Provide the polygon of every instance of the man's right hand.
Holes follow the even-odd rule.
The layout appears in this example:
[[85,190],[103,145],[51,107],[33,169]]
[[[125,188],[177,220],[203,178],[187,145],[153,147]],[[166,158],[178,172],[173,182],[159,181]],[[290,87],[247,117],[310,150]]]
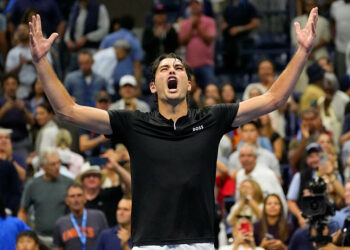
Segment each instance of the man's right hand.
[[58,33],[54,33],[47,39],[43,37],[41,23],[40,15],[38,14],[34,16],[32,16],[32,20],[29,24],[30,30],[30,48],[32,56],[33,62],[37,64],[40,60],[40,59],[44,57],[50,49],[54,41],[58,36]]

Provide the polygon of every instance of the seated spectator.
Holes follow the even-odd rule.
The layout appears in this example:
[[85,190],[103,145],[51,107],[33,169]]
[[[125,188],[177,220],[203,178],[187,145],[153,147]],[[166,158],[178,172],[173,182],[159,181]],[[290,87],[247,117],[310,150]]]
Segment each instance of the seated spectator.
[[[252,121],[241,126],[241,141],[238,146],[238,148],[244,143],[249,143],[255,146],[258,152],[257,157],[258,162],[262,164],[273,171],[279,179],[281,176],[279,162],[273,153],[259,145],[259,132],[258,130],[260,125],[256,122]],[[240,169],[242,166],[239,160],[239,151],[235,151],[230,155],[229,160],[229,167],[231,171],[236,169]],[[271,146],[269,140],[265,138],[269,144]]]
[[342,78],[340,80],[340,90],[344,92],[350,97],[350,42],[349,42],[346,49],[346,56],[345,58],[346,62],[346,66],[347,70],[346,71],[346,75]]
[[179,43],[186,47],[186,61],[193,71],[194,75],[196,76],[197,82],[200,87],[205,88],[210,83],[216,82],[216,79],[214,69],[214,45],[216,33],[216,25],[214,19],[203,14],[203,0],[191,0],[190,3],[191,16],[188,18],[181,21],[179,33],[178,35]]
[[[249,143],[245,143],[238,149],[239,155],[239,160],[242,165],[242,168],[235,171],[232,176],[238,188],[242,182],[247,179],[252,179],[256,181],[260,186],[263,193],[264,197],[268,195],[273,193],[278,195],[282,201],[285,214],[287,214],[287,205],[285,197],[281,185],[274,172],[265,166],[263,161],[257,161],[258,153],[255,146]],[[236,189],[236,200],[239,200],[240,197],[239,193],[239,189]]]
[[138,110],[142,112],[147,112],[151,111],[149,105],[145,102],[137,98],[137,84],[136,79],[134,76],[130,75],[125,75],[120,79],[119,84],[119,93],[121,97],[121,99],[110,105],[109,110],[122,110],[120,109],[129,110]]
[[93,72],[103,77],[107,83],[107,91],[109,95],[114,96],[116,95],[116,89],[115,84],[119,82],[115,82],[114,76],[117,69],[118,64],[126,59],[130,53],[131,47],[130,43],[125,40],[121,39],[117,40],[113,46],[103,49],[94,54],[93,59],[94,59],[94,63],[92,68]]
[[252,88],[256,88],[260,90],[261,94],[265,93],[270,87],[274,81],[275,79],[275,71],[273,63],[269,60],[262,60],[258,65],[258,72],[257,72],[260,82],[256,83],[251,83],[245,88],[242,99],[246,100],[253,97],[249,94]]
[[337,228],[343,228],[344,222],[346,218],[346,217],[350,215],[350,180],[347,180],[345,186],[344,193],[343,197],[346,205],[347,206],[342,209],[338,211],[336,211],[335,215],[331,218],[331,222],[337,224],[335,225],[339,227]]
[[311,107],[317,108],[317,101],[320,97],[324,97],[326,96],[323,85],[324,77],[325,72],[323,68],[316,63],[314,63],[307,68],[307,72],[309,80],[309,84],[303,92],[303,93],[300,99],[299,106],[299,112],[302,112],[307,109]]
[[[57,149],[60,155],[61,161],[67,164],[67,168],[74,176],[78,175],[84,162],[84,158],[80,155],[72,151],[71,151],[70,147],[72,143],[72,139],[71,135],[69,131],[65,129],[60,129],[57,135],[56,134],[55,142]],[[63,158],[67,158],[68,159],[64,162],[62,160]]]
[[37,106],[45,101],[48,101],[43,89],[43,86],[39,78],[37,78],[33,86],[33,90],[31,96],[30,94],[29,102],[31,107],[31,111],[33,115],[35,115],[36,109]]
[[232,234],[234,238],[234,240],[233,244],[229,245],[222,246],[218,249],[221,250],[229,250],[233,249],[242,250],[240,249],[249,250],[264,250],[264,249],[260,247],[256,247],[256,245],[254,240],[254,236],[253,227],[250,221],[245,218],[242,219],[237,219],[234,223]]
[[141,63],[143,56],[142,48],[140,42],[132,32],[134,25],[134,18],[129,15],[123,15],[120,20],[121,29],[106,36],[103,40],[100,45],[100,49],[105,49],[111,47],[113,47],[118,40],[123,40],[127,41],[129,45],[130,51],[126,58],[118,63],[118,67],[116,67],[114,74],[114,83],[119,83],[120,79],[123,75],[134,75],[136,79],[139,87],[142,75],[142,67]]
[[35,118],[37,123],[40,127],[40,129],[35,139],[35,153],[38,154],[42,151],[48,147],[55,147],[55,138],[59,130],[57,124],[54,122],[53,117],[54,119],[54,114],[52,109],[49,103],[45,102],[37,106],[36,110],[36,114]]
[[107,250],[111,249],[120,250],[127,250],[132,248],[131,235],[131,210],[132,204],[131,199],[127,197],[123,197],[118,203],[118,207],[116,211],[116,215],[117,225],[112,228],[103,230],[100,234],[96,244],[95,250]]
[[[69,208],[70,214],[64,216],[58,219],[56,223],[53,235],[55,245],[62,249],[66,250],[87,249],[93,249],[101,231],[108,227],[105,215],[101,211],[93,209],[85,209],[86,200],[83,187],[81,185],[74,183],[68,187],[66,194],[65,202]],[[80,236],[85,235],[85,240]]]
[[220,92],[218,86],[212,83],[211,83],[206,86],[205,85],[204,93],[205,97],[211,97],[215,98],[215,99],[220,101]]
[[87,51],[80,52],[78,57],[79,69],[68,74],[65,79],[64,84],[66,88],[69,93],[75,100],[77,104],[88,106],[94,106],[94,97],[99,91],[107,89],[107,84],[104,78],[97,74],[92,71],[93,62],[93,58],[91,53]]
[[19,179],[23,182],[25,181],[26,177],[26,166],[25,161],[22,157],[18,155],[13,153],[12,145],[10,137],[11,132],[13,131],[10,129],[5,129],[0,127],[0,159],[5,160],[11,162],[15,167],[18,174]]
[[36,233],[32,231],[22,231],[22,232],[18,234],[16,248],[16,250],[48,250],[51,248],[49,248],[40,241]]
[[94,0],[79,0],[74,3],[70,10],[69,21],[65,31],[64,40],[69,51],[76,52],[82,49],[97,49],[99,45],[103,38],[107,35],[109,28],[110,23],[109,18],[108,12],[104,4],[98,2]]
[[0,239],[0,245],[2,250],[11,250],[15,249],[17,235],[21,232],[25,230],[30,230],[30,228],[21,220],[16,217],[10,216],[6,214],[6,208],[3,200],[1,196],[0,197],[0,226],[1,230]]
[[52,236],[55,224],[57,219],[64,215],[66,211],[66,207],[64,203],[67,187],[74,182],[70,179],[59,174],[59,170],[61,163],[57,150],[53,148],[46,148],[40,152],[40,162],[41,168],[45,171],[44,175],[34,179],[25,186],[18,215],[25,223],[28,219],[28,211],[30,206],[33,206],[34,210],[34,216],[35,230],[42,241],[50,247],[53,247],[53,240]]
[[[109,149],[112,148],[112,142],[103,135],[97,134],[93,132],[86,130],[81,129],[79,139],[79,146],[80,150],[87,158],[92,157],[97,157],[104,153]],[[105,110],[108,110],[109,106],[110,106],[111,102],[109,95],[104,91],[100,91],[95,97],[95,107],[98,108]]]
[[92,165],[88,162],[85,163],[82,168],[80,173],[76,179],[78,183],[82,183],[84,190],[84,194],[87,201],[86,208],[95,209],[101,210],[105,215],[107,219],[109,225],[112,226],[116,224],[115,217],[115,211],[117,207],[119,201],[123,196],[123,194],[128,194],[131,189],[131,179],[130,174],[117,163],[116,164],[113,160],[109,160],[109,163],[104,166],[115,170],[120,176],[121,184],[117,186],[103,189],[102,185],[106,176],[101,172],[101,167],[97,165]]
[[263,248],[267,250],[272,249],[278,249],[280,250],[287,249],[288,240],[292,232],[292,226],[288,225],[286,218],[283,212],[283,205],[279,197],[275,194],[271,194],[264,198],[264,204],[261,221],[260,220],[254,224],[254,236],[256,244]]
[[[22,23],[17,28],[18,45],[12,48],[9,52],[6,59],[5,72],[11,74],[18,75],[19,80],[20,84],[18,88],[17,95],[18,98],[23,99],[28,98],[31,91],[33,85],[37,77],[37,73],[35,68],[32,62],[32,57],[30,52],[29,43],[29,28],[28,24]],[[52,58],[49,52],[47,56],[51,64],[52,62]]]
[[263,136],[269,139],[273,147],[273,150],[275,155],[279,162],[281,162],[285,148],[284,150],[284,141],[282,137],[272,128],[271,121],[269,114],[266,114],[266,115],[259,117],[259,119],[261,126],[259,130],[261,136]]
[[226,83],[222,85],[221,84],[220,91],[220,98],[222,102],[223,103],[234,103],[238,102],[235,91],[233,87],[230,83]]
[[28,105],[22,100],[16,97],[16,93],[19,86],[18,78],[14,75],[6,75],[3,80],[3,94],[0,98],[0,126],[6,128],[12,129],[11,139],[13,144],[13,150],[15,153],[20,155],[24,158],[26,158],[28,154],[29,140],[28,135],[27,124],[34,125],[34,120],[33,116],[30,111],[30,106]]
[[263,193],[258,183],[253,180],[247,179],[240,183],[239,190],[240,194],[239,199],[235,202],[234,206],[231,207],[230,212],[227,218],[228,223],[232,226],[234,226],[234,222],[238,219],[239,216],[250,216],[252,224],[261,219],[262,215],[263,203]]

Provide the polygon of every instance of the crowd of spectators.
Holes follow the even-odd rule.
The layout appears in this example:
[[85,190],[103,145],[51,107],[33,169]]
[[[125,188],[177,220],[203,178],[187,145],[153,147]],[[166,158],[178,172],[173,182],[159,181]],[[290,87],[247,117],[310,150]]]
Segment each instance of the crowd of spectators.
[[[342,228],[345,219],[350,213],[350,0],[297,0],[294,7],[287,1],[275,1],[231,0],[221,4],[219,8],[212,8],[215,1],[203,0],[154,0],[141,36],[134,33],[134,18],[131,14],[112,18],[107,7],[96,0],[61,1],[51,0],[9,0],[0,17],[0,71],[1,79],[0,102],[0,249],[7,249],[111,249],[131,249],[131,194],[130,158],[126,147],[101,135],[59,121],[49,103],[31,60],[28,22],[33,14],[40,14],[46,36],[56,31],[59,36],[47,57],[67,90],[76,103],[106,110],[137,110],[148,113],[157,107],[147,85],[153,81],[151,72],[153,60],[163,53],[181,53],[192,70],[192,87],[188,97],[189,108],[202,108],[217,104],[243,101],[266,92],[283,69],[279,57],[272,52],[273,43],[262,46],[262,29],[268,16],[276,12],[268,12],[266,8],[275,4],[286,21],[282,33],[289,38],[287,56],[297,47],[293,22],[299,22],[303,27],[312,8],[318,5],[321,16],[318,21],[316,42],[293,94],[282,108],[235,129],[221,139],[218,152],[215,194],[219,218],[215,222],[216,232],[220,232],[214,246],[219,249],[311,249],[315,247],[309,239],[309,223],[301,214],[303,197],[312,195],[308,181],[321,176],[327,184],[327,195],[337,212],[330,220],[337,224],[332,233]],[[339,244],[340,238],[335,236],[333,244]],[[264,30],[273,37],[273,30]],[[257,62],[255,53],[260,53]],[[249,67],[254,64],[254,73]]]

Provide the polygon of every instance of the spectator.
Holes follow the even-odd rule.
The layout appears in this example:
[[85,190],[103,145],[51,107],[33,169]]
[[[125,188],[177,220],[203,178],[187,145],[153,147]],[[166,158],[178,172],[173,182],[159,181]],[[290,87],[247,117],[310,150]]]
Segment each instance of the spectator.
[[323,88],[324,75],[325,73],[324,69],[316,63],[314,63],[307,68],[307,72],[309,80],[309,84],[303,93],[300,100],[299,107],[299,111],[302,112],[308,108],[311,107],[317,108],[317,100],[321,97],[325,97],[326,95]]
[[[108,149],[112,148],[112,142],[103,135],[99,134],[86,130],[81,129],[79,139],[79,143],[80,151],[87,157],[97,157],[104,153]],[[95,107],[100,109],[107,110],[108,110],[109,106],[110,106],[111,102],[109,95],[104,91],[100,91],[95,97]]]
[[11,250],[15,249],[17,235],[21,232],[25,230],[30,230],[30,228],[22,221],[16,217],[10,216],[6,214],[6,210],[4,202],[1,196],[0,199],[0,226],[1,230],[0,239],[0,245],[2,250]]
[[36,120],[37,124],[41,127],[35,139],[35,153],[38,154],[46,148],[49,147],[54,147],[55,145],[55,138],[59,130],[57,124],[54,122],[53,117],[54,119],[54,114],[52,109],[49,103],[45,102],[37,106],[36,111]]
[[206,16],[202,13],[203,7],[203,0],[190,0],[191,17],[182,21],[180,24],[179,39],[179,43],[186,47],[186,61],[193,71],[193,72],[200,87],[205,88],[210,83],[215,83],[216,81],[214,70],[214,45],[216,34],[216,26],[215,21],[213,18]]
[[56,1],[52,0],[16,0],[11,11],[9,21],[8,28],[10,35],[11,41],[13,38],[14,30],[20,23],[27,9],[31,8],[36,10],[40,14],[43,19],[48,21],[43,23],[43,32],[46,34],[52,34],[53,32],[57,32],[61,38],[63,35],[65,26],[62,15],[59,9]]
[[[258,161],[257,158],[258,154],[255,146],[247,143],[244,143],[239,149],[239,160],[242,165],[242,169],[237,169],[231,177],[235,180],[236,186],[240,186],[241,182],[247,179],[252,179],[256,181],[260,186],[263,192],[264,198],[269,194],[274,193],[278,195],[282,201],[285,214],[287,214],[287,206],[284,194],[281,186],[274,172],[268,168],[264,166],[262,161]],[[239,191],[240,190],[236,189],[236,200],[240,199],[239,198]]]
[[339,0],[341,1],[336,1],[331,4],[330,12],[332,20],[332,29],[335,36],[335,53],[336,51],[335,58],[335,69],[337,77],[341,79],[345,76],[346,72],[345,59],[346,46],[350,41],[350,17],[348,14],[350,11],[350,0]]
[[238,102],[235,91],[233,87],[230,83],[226,83],[222,85],[221,84],[220,91],[220,98],[222,102],[223,103],[233,103]]
[[234,243],[231,245],[220,246],[219,250],[229,250],[233,249],[242,250],[240,249],[249,250],[262,250],[264,249],[260,247],[256,247],[256,246],[253,235],[253,228],[251,222],[245,218],[239,218],[241,219],[237,219],[234,223],[232,234],[234,238]]
[[120,79],[119,84],[119,93],[121,97],[121,99],[110,105],[109,110],[118,110],[122,109],[129,110],[139,110],[142,112],[149,112],[150,108],[148,104],[140,99],[136,98],[137,94],[137,83],[135,77],[131,75],[125,75]]
[[43,86],[39,78],[37,78],[34,84],[32,89],[33,89],[31,96],[30,94],[29,102],[31,107],[31,111],[34,116],[36,113],[36,108],[37,106],[45,101],[48,101],[43,89]]
[[152,26],[146,27],[143,33],[142,42],[142,47],[145,52],[144,61],[144,72],[147,72],[147,83],[150,82],[151,77],[149,71],[151,73],[150,66],[156,58],[160,55],[164,53],[169,53],[174,52],[178,46],[177,32],[175,30],[167,20],[166,14],[166,10],[162,4],[157,4],[153,9],[153,21]]
[[82,184],[84,189],[84,194],[87,201],[86,208],[95,209],[101,210],[105,215],[107,219],[109,225],[111,226],[116,224],[115,213],[119,200],[123,197],[123,194],[128,194],[131,189],[131,183],[130,174],[117,163],[109,159],[109,163],[104,166],[115,170],[120,176],[121,184],[117,186],[109,188],[103,189],[101,187],[103,183],[105,178],[105,174],[102,174],[100,166],[96,165],[92,165],[88,162],[85,163],[82,168],[80,173],[77,178],[77,182]]
[[[72,143],[72,139],[71,135],[69,131],[65,129],[60,129],[56,136],[55,140],[55,144],[56,146],[61,159],[62,163],[66,163],[67,167],[68,170],[75,176],[77,176],[80,171],[82,166],[84,162],[84,158],[80,155],[72,151],[71,151],[70,147]],[[65,159],[65,161],[62,160]]]
[[71,7],[70,11],[68,24],[64,36],[64,40],[69,51],[76,52],[82,49],[89,49],[96,50],[99,46],[99,44],[102,40],[107,34],[109,29],[109,17],[108,12],[104,4],[98,2],[94,0],[79,0]]
[[[289,226],[283,212],[283,205],[279,197],[275,194],[271,194],[264,198],[264,205],[262,215],[262,219],[254,224],[254,236],[256,244],[263,248],[267,250],[274,249],[278,249],[280,250],[287,249],[288,240],[291,234],[292,230],[291,226]],[[270,234],[270,238],[266,236]]]
[[[281,178],[280,166],[279,168],[279,163],[276,157],[273,153],[259,145],[259,124],[253,121],[245,124],[241,127],[241,141],[238,148],[244,143],[249,143],[255,146],[258,153],[257,158],[258,162],[264,165],[265,167],[270,169],[276,174],[277,178]],[[237,150],[230,155],[229,160],[229,167],[231,171],[243,168],[239,160],[239,151]],[[270,143],[268,139],[266,140]]]
[[11,139],[13,144],[13,150],[15,153],[20,155],[24,158],[26,158],[28,154],[29,140],[28,135],[27,124],[34,125],[34,120],[33,116],[30,111],[30,107],[21,99],[17,99],[16,94],[19,84],[18,79],[13,75],[6,75],[3,81],[3,86],[4,94],[0,98],[0,126],[7,128],[12,129]]
[[59,174],[59,169],[61,164],[58,152],[53,148],[46,148],[40,152],[40,160],[41,168],[45,171],[44,175],[34,179],[25,186],[18,215],[25,223],[28,219],[28,209],[32,204],[34,208],[34,216],[35,230],[38,234],[40,239],[46,244],[51,247],[53,247],[53,240],[52,236],[56,220],[65,214],[66,208],[64,201],[67,188],[73,181],[70,179]]
[[115,84],[119,82],[115,82],[114,75],[116,71],[118,64],[122,61],[127,58],[130,52],[131,48],[129,42],[125,40],[120,39],[115,42],[114,46],[103,49],[94,54],[93,58],[94,62],[92,69],[94,73],[98,74],[106,80],[107,84],[107,91],[109,95],[114,96],[116,95],[116,91]]
[[[329,58],[328,49],[327,51],[327,46],[330,41],[330,30],[329,21],[324,17],[320,14],[317,24],[317,34],[315,40],[315,44],[309,58],[309,65],[313,62],[318,61],[321,57]],[[317,6],[316,0],[305,0],[304,3],[303,14],[299,15],[292,20],[292,23],[299,22],[302,28],[306,25],[309,13],[313,8]],[[303,92],[307,86],[308,81],[305,70],[303,70],[302,75],[299,81],[298,80],[296,91],[299,92]],[[291,41],[294,48],[296,50],[298,45],[295,34],[295,30],[294,25],[291,25],[291,29],[290,31],[291,37]]]
[[25,181],[26,177],[26,166],[25,161],[20,155],[14,154],[13,153],[12,145],[10,137],[11,132],[13,131],[10,129],[5,129],[0,127],[0,159],[11,162],[14,166],[16,169],[19,179],[23,182]]
[[258,65],[258,72],[257,72],[260,82],[256,83],[251,83],[245,88],[242,99],[246,100],[252,97],[249,96],[250,91],[254,88],[256,88],[260,90],[261,94],[265,93],[270,87],[274,81],[275,79],[275,71],[273,63],[269,60],[262,60]]
[[279,162],[281,162],[285,148],[284,150],[284,141],[282,137],[272,128],[271,120],[269,114],[266,114],[266,115],[259,117],[259,119],[261,126],[259,130],[260,134],[261,135],[269,139],[273,147],[273,150],[275,155]]
[[131,211],[132,203],[130,198],[124,197],[119,201],[116,213],[117,224],[115,227],[103,230],[99,236],[95,249],[96,250],[108,250],[112,249],[119,250],[130,250],[132,246],[131,237]]
[[338,211],[337,210],[335,214],[331,219],[331,223],[335,223],[338,228],[343,228],[344,222],[346,218],[346,217],[350,215],[350,181],[348,180],[347,179],[345,186],[343,199],[344,199],[346,205],[347,206],[342,209]]
[[62,217],[57,220],[53,236],[55,245],[61,249],[68,250],[84,249],[93,250],[99,235],[103,229],[107,228],[107,222],[105,216],[101,211],[92,209],[85,209],[86,200],[83,187],[78,184],[73,184],[68,187],[65,202],[69,208],[70,214]]
[[76,102],[81,105],[90,106],[94,107],[94,97],[98,92],[102,90],[106,90],[107,86],[105,79],[101,76],[97,74],[92,71],[93,62],[93,58],[91,53],[87,51],[80,52],[78,57],[79,69],[70,73],[66,76],[64,84],[66,88],[72,97],[74,97]]
[[129,43],[130,47],[130,53],[124,60],[120,62],[115,70],[114,75],[114,83],[119,83],[120,78],[124,75],[129,74],[134,75],[137,80],[137,82],[139,85],[141,80],[142,74],[142,69],[141,62],[143,57],[141,45],[137,38],[133,35],[132,31],[134,24],[134,19],[130,16],[127,15],[122,17],[120,21],[121,29],[113,33],[106,36],[101,43],[100,46],[101,49],[105,49],[113,46],[117,40],[125,40]]
[[223,36],[223,57],[226,71],[230,73],[234,73],[239,71],[241,66],[239,51],[247,39],[250,32],[255,29],[259,27],[259,17],[256,8],[248,1],[236,0],[232,0],[226,7],[223,13],[224,20],[222,24]]
[[6,28],[7,24],[6,23],[6,19],[5,15],[1,14],[0,15],[0,56],[1,66],[3,66],[3,62],[6,57],[8,50],[8,44],[6,38]]
[[18,235],[17,239],[16,250],[49,250],[49,248],[47,246],[40,242],[40,241],[36,233],[32,231],[23,231]]
[[350,41],[347,45],[346,52],[346,59],[345,57],[346,63],[346,75],[342,78],[340,78],[340,90],[343,91],[350,97]]
[[235,202],[235,204],[231,207],[230,212],[227,218],[228,223],[232,226],[234,226],[234,222],[238,219],[239,216],[249,216],[253,223],[261,219],[262,215],[263,203],[263,194],[261,189],[259,185],[256,181],[249,179],[242,181],[239,187],[240,197],[239,195],[239,200]]

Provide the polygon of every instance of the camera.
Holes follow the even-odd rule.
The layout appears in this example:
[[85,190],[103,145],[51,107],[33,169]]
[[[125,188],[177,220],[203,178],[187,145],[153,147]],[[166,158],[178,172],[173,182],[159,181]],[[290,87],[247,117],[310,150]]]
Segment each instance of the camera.
[[309,220],[310,229],[309,227],[310,236],[313,229],[316,231],[316,235],[310,237],[311,240],[315,242],[319,246],[323,246],[332,241],[331,236],[327,235],[323,235],[323,232],[328,223],[328,217],[335,214],[333,203],[329,199],[327,193],[327,185],[322,178],[318,177],[309,182],[309,188],[311,192],[311,196],[304,196],[302,199],[302,216]]

